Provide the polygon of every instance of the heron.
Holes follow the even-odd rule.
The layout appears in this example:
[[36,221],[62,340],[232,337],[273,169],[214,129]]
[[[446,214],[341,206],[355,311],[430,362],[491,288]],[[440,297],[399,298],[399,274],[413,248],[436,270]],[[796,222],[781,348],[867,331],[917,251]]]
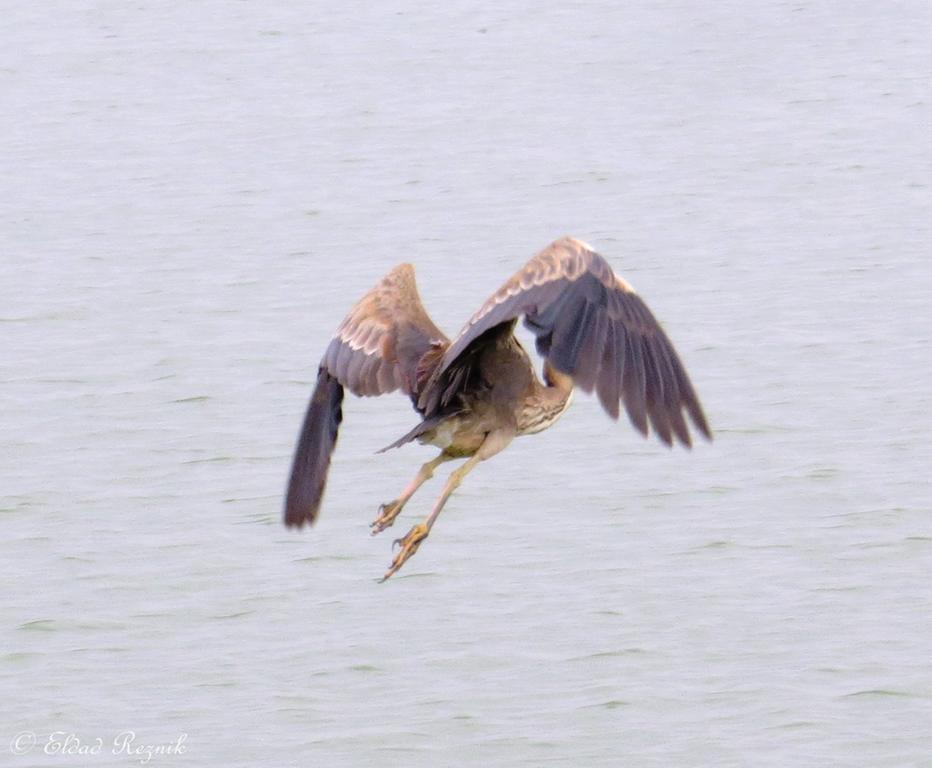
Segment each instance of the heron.
[[[415,493],[443,463],[465,458],[465,462],[451,472],[428,516],[393,543],[393,558],[381,581],[387,580],[411,558],[429,535],[444,505],[469,472],[507,447],[518,436],[536,434],[553,425],[567,409],[575,387],[595,395],[608,415],[617,421],[622,402],[631,424],[647,438],[650,428],[664,444],[691,447],[691,433],[684,414],[708,441],[712,436],[694,387],[668,336],[633,287],[615,273],[604,258],[579,239],[564,236],[540,251],[488,298],[452,340],[433,323],[420,300],[412,264],[399,264],[355,304],[334,334],[319,365],[315,385],[297,441],[284,506],[284,525],[300,528],[317,520],[342,417],[344,390],[365,397],[400,391],[409,397],[421,421],[382,452],[416,440],[440,449],[439,455],[424,464],[395,500],[381,504],[370,527],[373,535],[390,528]],[[541,380],[514,330],[520,317],[535,337],[535,348],[543,360]]]

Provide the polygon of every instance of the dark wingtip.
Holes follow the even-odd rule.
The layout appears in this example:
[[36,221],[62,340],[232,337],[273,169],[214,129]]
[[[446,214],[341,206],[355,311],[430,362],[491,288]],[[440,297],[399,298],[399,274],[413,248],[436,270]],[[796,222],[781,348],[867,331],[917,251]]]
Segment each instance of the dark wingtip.
[[675,441],[688,450],[692,448],[692,436],[680,410],[676,409],[672,415],[671,424]]
[[701,408],[697,403],[689,408],[690,417],[694,425],[708,442],[713,442],[714,438],[705,416]]
[[284,523],[287,528],[302,528],[305,524],[313,525],[317,518],[326,483],[331,457],[337,438],[342,415],[343,388],[336,379],[330,376],[326,369],[320,368],[317,383],[307,410],[294,455],[285,502]]
[[295,519],[294,517],[289,518],[288,514],[286,512],[285,524],[286,528],[301,530],[306,522],[309,527],[313,526],[316,518],[299,518]]
[[317,520],[317,515],[318,509],[312,509],[303,503],[300,492],[292,493],[291,483],[289,483],[288,496],[285,502],[285,528],[296,528],[300,530],[306,525],[310,528]]
[[[713,442],[713,437],[704,416],[700,410],[696,411],[690,404],[687,408],[694,426],[697,431],[709,442]],[[692,434],[683,421],[681,429],[676,429],[676,436],[680,444],[685,448],[689,450],[693,448]]]
[[627,413],[631,424],[644,438],[648,437],[649,432],[646,414],[627,408]]

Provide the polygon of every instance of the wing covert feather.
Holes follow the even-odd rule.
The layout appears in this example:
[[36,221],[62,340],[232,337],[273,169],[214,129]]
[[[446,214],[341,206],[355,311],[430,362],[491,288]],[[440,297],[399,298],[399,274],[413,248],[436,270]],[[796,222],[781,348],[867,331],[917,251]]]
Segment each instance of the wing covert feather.
[[338,328],[323,357],[322,364],[340,383],[354,394],[364,396],[380,395],[397,390],[414,397],[418,388],[418,365],[425,353],[433,347],[445,347],[449,340],[434,324],[424,308],[417,290],[413,265],[401,264],[390,272],[354,306]]

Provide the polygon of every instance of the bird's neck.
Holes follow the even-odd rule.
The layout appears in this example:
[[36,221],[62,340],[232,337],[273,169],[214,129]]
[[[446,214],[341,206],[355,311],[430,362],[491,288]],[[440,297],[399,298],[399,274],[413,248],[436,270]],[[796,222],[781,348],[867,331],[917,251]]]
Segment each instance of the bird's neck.
[[571,377],[553,368],[548,361],[544,363],[544,385],[537,384],[525,400],[519,419],[518,430],[520,434],[533,434],[544,430],[557,421],[570,404],[574,385]]
[[553,367],[549,361],[545,361],[543,368],[544,381],[546,385],[546,391],[553,393],[553,397],[562,396],[564,400],[571,396],[574,385],[573,380],[571,376],[560,371]]

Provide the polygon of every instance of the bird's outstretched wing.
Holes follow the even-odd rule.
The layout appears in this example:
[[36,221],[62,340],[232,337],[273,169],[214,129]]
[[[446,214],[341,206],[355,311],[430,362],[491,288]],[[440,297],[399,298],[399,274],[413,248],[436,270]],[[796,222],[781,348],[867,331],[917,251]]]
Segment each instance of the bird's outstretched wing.
[[510,323],[523,314],[526,326],[535,333],[537,351],[558,370],[571,376],[584,391],[596,391],[604,409],[617,419],[621,400],[633,425],[646,436],[649,423],[662,441],[670,446],[674,436],[687,447],[692,441],[682,410],[687,412],[696,428],[709,439],[711,435],[702,408],[674,347],[644,302],[627,282],[615,275],[606,261],[585,244],[573,238],[561,238],[535,256],[486,301],[447,348],[419,396],[418,406],[429,416],[444,406],[456,395],[457,366],[481,336],[502,323]]
[[313,524],[317,517],[341,420],[344,387],[357,396],[373,396],[401,390],[417,404],[417,393],[440,358],[449,341],[428,316],[417,291],[413,266],[402,263],[390,272],[354,306],[337,330],[320,363],[317,382],[309,405],[295,451],[286,499],[284,518],[286,525],[300,527],[305,523]]

